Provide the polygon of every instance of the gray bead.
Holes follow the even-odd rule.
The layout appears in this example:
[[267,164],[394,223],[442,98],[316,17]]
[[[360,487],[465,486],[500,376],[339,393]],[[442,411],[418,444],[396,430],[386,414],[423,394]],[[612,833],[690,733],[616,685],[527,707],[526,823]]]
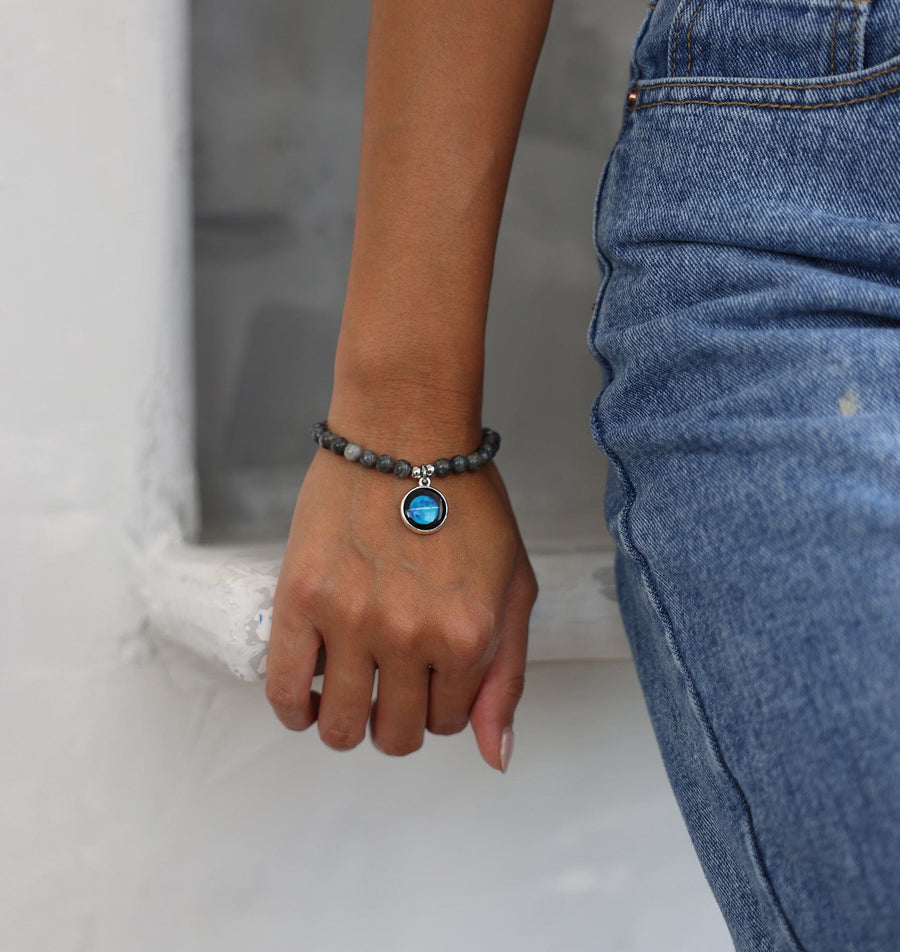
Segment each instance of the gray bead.
[[452,466],[451,461],[446,458],[437,459],[434,464],[436,476],[441,477],[447,476],[451,472]]
[[336,435],[326,429],[321,435],[319,441],[321,448],[330,449],[332,442],[336,437]]
[[459,473],[465,472],[468,467],[468,460],[466,456],[462,455],[455,455],[451,460],[451,465],[454,472]]
[[352,461],[358,461],[362,452],[362,448],[359,444],[348,442],[344,449],[343,455],[345,459]]
[[400,459],[394,463],[393,471],[395,475],[401,478],[405,478],[409,477],[412,471],[412,465],[408,460]]
[[335,455],[343,455],[343,454],[348,443],[346,439],[342,437],[337,437],[333,440],[330,448]]
[[386,473],[392,472],[394,463],[393,458],[387,454],[378,455],[376,462],[376,467],[379,472]]
[[477,455],[481,458],[482,465],[484,465],[491,461],[494,454],[489,448],[483,447],[477,451]]
[[471,453],[466,457],[468,470],[473,471],[477,471],[483,466],[483,462],[477,451],[472,453]]
[[366,468],[372,468],[376,465],[377,456],[375,452],[366,448],[360,455],[359,461],[362,466]]
[[318,443],[320,435],[326,429],[326,425],[322,422],[317,422],[311,426],[309,431],[313,441]]

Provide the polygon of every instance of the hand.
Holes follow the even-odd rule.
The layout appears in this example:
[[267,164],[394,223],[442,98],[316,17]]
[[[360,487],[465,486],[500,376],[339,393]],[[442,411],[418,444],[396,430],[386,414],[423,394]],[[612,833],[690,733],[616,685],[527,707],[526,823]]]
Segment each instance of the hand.
[[[449,516],[439,532],[419,537],[400,521],[400,499],[414,482],[364,469],[321,449],[316,452],[300,490],[275,596],[265,692],[278,718],[289,728],[302,731],[317,722],[321,739],[333,749],[351,749],[363,740],[371,714],[373,744],[386,754],[407,755],[422,746],[425,729],[438,734],[457,734],[471,721],[482,758],[495,769],[505,769],[511,749],[513,715],[523,689],[529,616],[539,590],[503,482],[493,461],[478,471],[450,475],[434,482],[448,498]],[[326,657],[322,695],[311,690],[318,652],[323,643]],[[379,671],[377,701],[371,706],[375,670]]]

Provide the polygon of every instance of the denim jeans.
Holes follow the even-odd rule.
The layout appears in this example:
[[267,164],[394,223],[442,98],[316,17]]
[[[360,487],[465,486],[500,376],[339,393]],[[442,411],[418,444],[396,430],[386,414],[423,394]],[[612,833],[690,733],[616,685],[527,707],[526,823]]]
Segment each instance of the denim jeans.
[[621,610],[668,775],[708,879],[740,952],[898,952],[900,945],[900,302],[900,0],[662,0],[650,8],[634,46],[622,128],[597,190],[595,240],[602,276],[587,343],[605,373],[589,419],[595,441],[611,460],[605,516],[617,545],[617,583]]

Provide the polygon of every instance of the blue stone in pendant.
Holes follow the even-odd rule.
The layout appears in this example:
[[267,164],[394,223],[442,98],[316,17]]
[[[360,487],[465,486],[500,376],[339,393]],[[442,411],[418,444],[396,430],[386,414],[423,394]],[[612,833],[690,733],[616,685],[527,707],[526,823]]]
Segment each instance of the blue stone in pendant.
[[438,529],[446,519],[448,508],[446,500],[442,493],[431,487],[420,486],[411,490],[405,495],[401,504],[401,514],[406,524],[412,529],[418,532],[432,532]]
[[406,510],[408,517],[414,521],[417,525],[424,526],[429,526],[437,519],[440,509],[438,502],[429,496],[423,494],[417,496],[408,503]]

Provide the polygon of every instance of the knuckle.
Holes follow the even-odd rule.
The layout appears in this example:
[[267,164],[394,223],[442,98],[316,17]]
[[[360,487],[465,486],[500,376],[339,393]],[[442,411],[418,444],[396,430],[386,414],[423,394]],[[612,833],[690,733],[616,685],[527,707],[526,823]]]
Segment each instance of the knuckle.
[[466,666],[478,662],[486,649],[488,643],[471,630],[457,632],[447,637],[446,646],[451,656],[456,663]]
[[265,693],[268,701],[273,708],[289,713],[303,713],[306,709],[306,700],[292,682],[271,676],[266,679]]
[[299,567],[293,570],[284,580],[283,593],[290,605],[296,607],[310,607],[318,604],[322,596],[324,586],[316,573],[310,569]]
[[394,651],[405,656],[414,655],[423,648],[425,625],[416,615],[406,614],[393,617],[385,626],[386,634],[390,644]]
[[339,604],[337,607],[343,620],[343,627],[350,630],[357,631],[365,627],[369,612],[367,599],[360,593],[348,592],[341,595]]
[[446,633],[445,641],[453,656],[464,662],[476,662],[487,651],[493,639],[495,631],[495,615],[488,610],[478,611],[471,609],[464,614],[459,615]]
[[504,690],[505,695],[516,703],[521,699],[524,693],[525,681],[525,675],[521,674],[508,679],[505,685]]
[[365,731],[360,731],[359,727],[344,720],[335,720],[324,724],[319,721],[319,731],[321,740],[328,746],[336,750],[348,750],[357,746],[363,738]]

